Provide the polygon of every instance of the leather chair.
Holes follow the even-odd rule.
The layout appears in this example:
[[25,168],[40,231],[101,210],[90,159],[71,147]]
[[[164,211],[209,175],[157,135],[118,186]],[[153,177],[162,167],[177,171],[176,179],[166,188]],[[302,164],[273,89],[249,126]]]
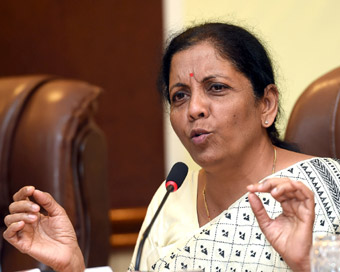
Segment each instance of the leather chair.
[[[96,124],[94,117],[96,110],[98,98],[102,90],[83,81],[65,79],[54,76],[42,75],[32,76],[12,77],[0,78],[0,196],[1,234],[5,228],[3,220],[8,211],[8,207],[12,200],[12,195],[20,188],[26,185],[33,185],[41,190],[49,192],[66,210],[75,228],[80,246],[84,255],[88,267],[107,265],[109,250],[109,233],[107,175],[107,154],[106,141],[103,133]],[[46,266],[21,253],[1,238],[0,244],[2,272],[15,271],[38,267],[42,270],[48,270]]]
[[340,67],[327,73],[316,80],[305,90],[296,103],[289,119],[286,131],[285,140],[289,142],[296,143],[299,147],[302,153],[323,157],[327,157],[340,158],[340,109],[339,105],[340,101]]

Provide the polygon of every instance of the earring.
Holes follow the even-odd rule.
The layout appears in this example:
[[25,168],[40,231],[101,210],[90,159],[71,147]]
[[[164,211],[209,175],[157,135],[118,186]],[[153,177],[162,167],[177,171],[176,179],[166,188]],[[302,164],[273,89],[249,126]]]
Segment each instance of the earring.
[[265,122],[265,125],[267,125],[269,124],[268,120],[265,120],[264,124]]

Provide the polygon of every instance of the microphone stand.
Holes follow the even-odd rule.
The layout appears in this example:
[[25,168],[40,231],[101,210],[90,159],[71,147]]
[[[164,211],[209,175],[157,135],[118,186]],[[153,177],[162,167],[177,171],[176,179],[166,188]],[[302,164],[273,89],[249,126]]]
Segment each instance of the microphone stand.
[[174,191],[174,189],[175,189],[173,185],[170,185],[166,187],[166,189],[167,191],[156,212],[149,225],[144,232],[141,240],[139,244],[137,254],[136,256],[135,271],[139,271],[140,264],[142,253],[142,252],[146,238],[147,238],[154,223],[159,213],[168,197],[170,193]]

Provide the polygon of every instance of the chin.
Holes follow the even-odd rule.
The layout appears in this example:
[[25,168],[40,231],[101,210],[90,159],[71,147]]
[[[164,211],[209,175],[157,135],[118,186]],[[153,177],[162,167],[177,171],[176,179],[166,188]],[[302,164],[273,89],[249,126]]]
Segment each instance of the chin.
[[215,156],[203,155],[202,154],[197,156],[192,156],[193,160],[202,168],[208,168],[214,166],[215,166],[220,162],[223,160],[219,159]]

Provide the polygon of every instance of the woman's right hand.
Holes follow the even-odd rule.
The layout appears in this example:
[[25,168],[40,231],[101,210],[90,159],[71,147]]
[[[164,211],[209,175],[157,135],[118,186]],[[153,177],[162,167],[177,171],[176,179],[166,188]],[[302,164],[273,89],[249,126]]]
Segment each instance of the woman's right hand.
[[[10,214],[6,216],[4,220],[7,228],[3,235],[4,238],[21,252],[27,254],[57,271],[85,271],[85,266],[83,256],[79,247],[74,229],[64,209],[54,200],[50,194],[37,190],[32,186],[25,186],[12,196],[14,201],[9,207]],[[40,206],[46,210],[49,215],[43,215],[40,211]],[[33,197],[37,204],[29,200],[29,197]]]

